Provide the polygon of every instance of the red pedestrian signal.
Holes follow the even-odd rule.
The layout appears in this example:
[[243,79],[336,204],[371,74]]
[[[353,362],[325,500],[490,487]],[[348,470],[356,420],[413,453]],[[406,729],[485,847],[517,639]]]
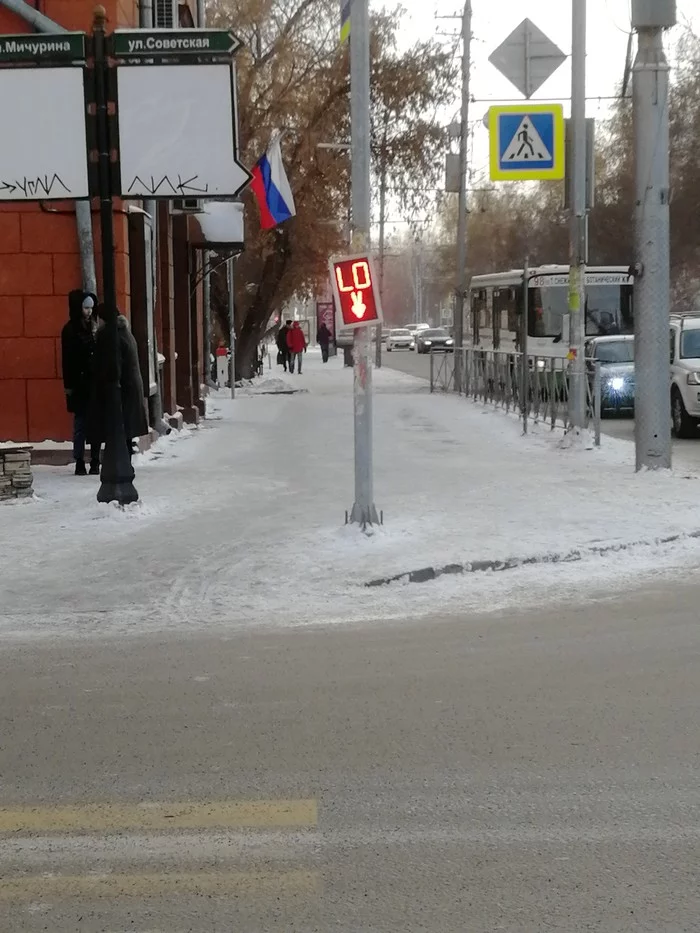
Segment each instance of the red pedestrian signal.
[[338,327],[351,328],[382,322],[382,313],[379,295],[375,282],[371,257],[365,256],[342,257],[330,261],[331,282],[339,314]]

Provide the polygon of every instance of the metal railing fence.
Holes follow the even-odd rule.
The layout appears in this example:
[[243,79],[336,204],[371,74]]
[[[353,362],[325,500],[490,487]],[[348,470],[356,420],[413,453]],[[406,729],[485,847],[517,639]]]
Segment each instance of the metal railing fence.
[[[459,353],[462,358],[462,388],[460,395],[520,414],[525,432],[529,423],[547,423],[552,430],[558,427],[566,429],[569,425],[568,404],[571,374],[568,360],[559,358],[544,358],[506,350],[490,350],[471,347],[455,348],[454,353],[434,352],[430,353],[430,391],[454,392],[454,354]],[[596,446],[600,445],[601,399],[600,361],[587,360],[586,372],[588,427],[594,434]]]

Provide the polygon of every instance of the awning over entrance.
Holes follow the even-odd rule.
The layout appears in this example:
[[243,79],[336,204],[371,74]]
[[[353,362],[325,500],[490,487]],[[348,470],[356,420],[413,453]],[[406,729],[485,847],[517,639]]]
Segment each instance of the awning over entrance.
[[202,206],[202,210],[188,217],[190,244],[197,248],[218,251],[242,251],[244,247],[244,205],[240,202],[227,202],[205,201]]

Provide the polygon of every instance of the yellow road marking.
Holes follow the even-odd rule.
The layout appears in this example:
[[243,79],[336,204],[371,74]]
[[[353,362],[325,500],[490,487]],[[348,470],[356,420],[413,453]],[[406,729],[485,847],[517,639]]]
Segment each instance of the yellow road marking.
[[244,894],[270,896],[318,893],[319,880],[317,872],[305,871],[268,872],[234,871],[228,872],[155,873],[136,874],[118,873],[72,876],[54,875],[7,878],[0,880],[0,903],[54,899],[93,898],[149,898],[184,895],[224,896]]
[[185,802],[165,802],[134,804],[90,804],[77,806],[0,808],[0,834],[32,833],[37,834],[112,832],[131,830],[148,831],[172,830],[170,831],[245,828],[268,828],[316,827],[317,823],[317,808],[315,799],[302,800],[243,801],[213,801],[205,803]]

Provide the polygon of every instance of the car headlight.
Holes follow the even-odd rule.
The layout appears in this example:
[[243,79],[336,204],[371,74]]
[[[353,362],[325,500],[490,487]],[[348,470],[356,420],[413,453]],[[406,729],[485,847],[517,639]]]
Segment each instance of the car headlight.
[[700,372],[690,372],[687,376],[687,384],[692,385],[700,385]]
[[614,377],[609,380],[608,384],[610,388],[614,391],[619,392],[624,388],[625,384],[624,378],[620,377]]
[[424,342],[425,346],[431,346],[432,344],[433,343],[429,340],[425,340]]
[[451,339],[449,339],[446,341],[446,345],[451,345],[455,342]]

